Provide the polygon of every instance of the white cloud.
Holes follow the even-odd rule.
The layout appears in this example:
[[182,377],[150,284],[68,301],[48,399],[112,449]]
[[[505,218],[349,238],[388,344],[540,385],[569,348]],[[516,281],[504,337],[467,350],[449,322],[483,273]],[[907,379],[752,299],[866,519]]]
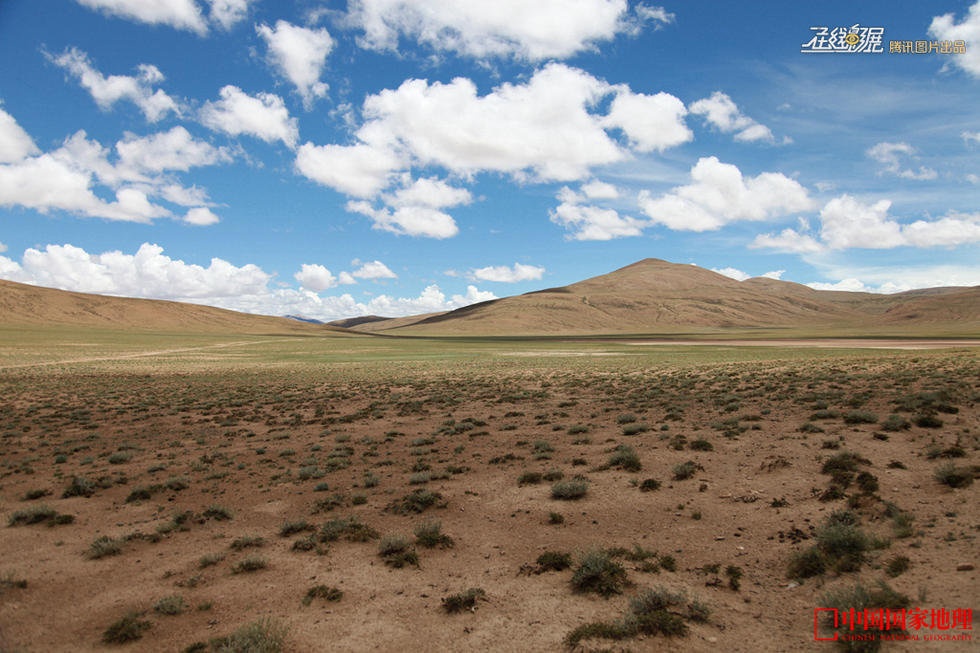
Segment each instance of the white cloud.
[[[325,297],[310,289],[269,288],[273,277],[254,264],[236,266],[220,258],[212,258],[207,267],[169,258],[160,246],[144,243],[134,255],[113,251],[93,255],[74,245],[49,245],[42,250],[32,248],[25,251],[20,263],[0,255],[0,278],[74,291],[190,302],[267,315],[297,315],[326,320],[372,314],[395,317],[415,314],[450,310],[477,302],[495,299],[495,295],[470,285],[464,294],[445,295],[437,285],[429,285],[416,297],[405,298],[380,295],[366,303],[358,302],[348,294]],[[330,272],[321,266],[303,265],[308,270]],[[314,283],[315,274],[310,274],[310,283]],[[329,278],[321,275],[321,283]]]
[[722,163],[715,157],[700,158],[691,171],[692,184],[675,188],[669,193],[654,200],[647,191],[641,191],[639,198],[640,207],[653,221],[674,230],[697,231],[715,230],[731,222],[742,220],[764,220],[809,209],[813,205],[805,188],[795,181],[779,173],[764,172],[755,177],[745,179],[735,165]]
[[816,253],[824,250],[824,246],[810,235],[800,233],[788,227],[778,234],[760,234],[749,244],[749,248],[769,248],[788,253]]
[[220,218],[205,207],[190,208],[183,219],[186,223],[198,226],[207,226],[215,224],[219,222]]
[[962,131],[961,136],[968,145],[972,141],[974,141],[980,145],[980,131],[974,132]]
[[446,208],[463,204],[469,204],[472,200],[472,195],[468,190],[451,186],[442,180],[433,177],[414,180],[409,186],[404,187],[385,197],[386,202],[392,207],[421,206],[435,208]]
[[503,266],[489,266],[472,270],[469,276],[474,279],[494,282],[513,283],[523,281],[541,279],[545,271],[544,267],[515,263],[513,267]]
[[378,260],[370,261],[359,265],[361,266],[350,275],[353,277],[372,280],[375,279],[393,279],[397,278],[397,274],[390,270],[385,264]]
[[161,132],[142,138],[129,134],[115,146],[119,156],[119,165],[144,171],[159,172],[167,170],[175,170],[188,171],[191,167],[206,166],[229,161],[233,158],[226,150],[214,147],[203,141],[195,140],[183,126],[177,126],[166,132]]
[[562,202],[559,206],[549,212],[550,220],[554,223],[574,231],[569,237],[575,240],[610,240],[615,238],[637,236],[641,235],[646,223],[628,216],[620,216],[616,210],[612,209],[574,203]]
[[319,264],[302,264],[301,270],[294,274],[294,278],[305,288],[317,293],[321,292],[337,285],[338,281],[336,277],[330,272],[330,270]]
[[0,108],[0,163],[10,163],[22,160],[28,156],[38,154],[39,150],[30,136],[16,121],[12,116]]
[[1,242],[0,243],[0,253],[7,251],[8,248],[7,245]]
[[622,32],[637,33],[643,22],[650,21],[659,24],[673,22],[673,16],[660,7],[637,6],[634,17],[629,17],[627,0],[579,0],[575,2],[560,0],[496,0],[492,2],[461,2],[457,0],[354,0],[349,5],[348,22],[364,31],[358,42],[362,47],[379,50],[396,50],[400,35],[439,51],[447,51],[478,58],[495,57],[513,57],[532,61],[564,58],[595,47],[596,42],[610,40]]
[[729,267],[719,269],[715,268],[710,269],[714,272],[739,281],[744,281],[752,276],[738,269],[730,267]]
[[724,133],[735,132],[735,140],[744,141],[773,140],[773,135],[768,128],[742,113],[728,95],[720,91],[715,91],[710,97],[701,99],[691,104],[688,108],[690,113],[704,116],[704,121]]
[[855,278],[847,278],[835,283],[821,282],[815,282],[804,284],[816,290],[838,291],[857,292],[874,292],[873,288],[867,286],[862,282]]
[[924,288],[945,287],[968,287],[980,285],[980,270],[975,266],[967,266],[951,264],[937,264],[921,266],[861,266],[835,265],[825,266],[825,275],[836,282],[813,282],[806,285],[819,290],[841,290],[880,293],[892,293]]
[[295,164],[299,173],[316,182],[355,197],[373,197],[389,184],[389,178],[395,170],[402,166],[402,159],[390,150],[362,144],[349,146],[333,145],[316,146],[311,143],[306,143],[298,148]]
[[420,236],[441,239],[452,237],[458,233],[458,228],[452,216],[436,209],[424,206],[407,206],[398,208],[393,211],[387,208],[376,208],[366,201],[349,201],[345,207],[348,211],[362,214],[372,219],[375,229],[385,230],[399,235]]
[[[559,64],[549,64],[521,84],[504,83],[480,97],[473,81],[459,77],[447,84],[409,79],[395,90],[384,90],[365,99],[362,112],[366,119],[355,134],[356,142],[350,145],[302,145],[297,153],[296,168],[303,175],[354,197],[372,198],[413,167],[439,166],[466,179],[484,171],[508,174],[520,182],[569,181],[589,177],[591,168],[624,160],[630,153],[608,134],[606,129],[621,129],[636,149],[662,149],[688,138],[681,101],[664,94],[649,96],[634,95],[624,86],[612,86],[582,71]],[[601,100],[613,95],[610,114],[594,113]],[[629,103],[636,103],[649,114],[643,115]]]
[[249,96],[236,86],[228,85],[220,90],[221,99],[213,102],[207,101],[201,109],[199,115],[201,122],[208,128],[234,136],[245,134],[253,136],[269,143],[280,140],[290,148],[294,147],[299,137],[297,120],[291,117],[282,99],[274,94],[261,92],[254,96]]
[[254,2],[256,0],[209,0],[211,5],[210,12],[210,18],[212,22],[216,23],[226,30],[230,30],[235,25],[245,19],[247,15],[250,2]]
[[782,276],[785,272],[785,270],[775,270],[764,273],[761,277],[776,280],[781,280]]
[[883,164],[883,171],[908,179],[919,180],[931,180],[937,178],[938,174],[936,170],[921,166],[917,172],[910,169],[901,169],[901,158],[906,157],[914,157],[915,149],[907,143],[901,142],[897,143],[881,142],[865,151],[867,156]]
[[192,31],[200,35],[207,33],[207,25],[197,4],[192,0],[75,0],[80,4],[95,10],[100,10],[106,14],[150,24],[161,24]]
[[634,94],[622,86],[611,104],[609,112],[603,121],[604,126],[622,128],[634,148],[640,152],[661,151],[693,139],[693,134],[683,121],[687,112],[682,101],[672,95],[662,92],[655,95]]
[[[185,206],[208,204],[206,191],[197,187],[183,188],[168,171],[175,170],[185,171],[193,166],[210,165],[230,160],[227,152],[195,139],[181,126],[167,131],[141,138],[129,134],[116,144],[118,162],[109,161],[109,150],[80,131],[65,140],[61,148],[0,166],[0,206],[19,206],[45,213],[51,210],[63,210],[77,215],[135,222],[149,222],[155,218],[173,216],[169,210],[148,200],[152,195]],[[196,211],[183,218],[198,224],[217,221],[217,216]],[[98,183],[108,187],[115,195],[115,201],[106,201],[95,192]]]
[[961,40],[965,41],[965,53],[953,55],[955,64],[974,77],[980,77],[980,1],[971,6],[967,15],[961,22],[957,23],[954,14],[950,13],[934,17],[929,27],[929,35],[938,40],[947,40],[952,41]]
[[334,45],[334,41],[326,29],[311,29],[291,24],[283,20],[278,20],[273,28],[263,24],[256,26],[256,31],[267,43],[269,61],[291,82],[295,85],[307,109],[311,108],[314,100],[325,96],[329,85],[319,80],[327,58]]
[[47,55],[52,62],[68,71],[91,95],[101,109],[108,110],[117,102],[124,99],[131,101],[140,109],[149,122],[156,122],[172,112],[180,116],[181,110],[176,101],[160,89],[153,90],[153,86],[164,80],[163,74],[154,65],[146,64],[138,66],[138,76],[112,75],[107,77],[95,69],[87,54],[74,47],[57,56]]
[[619,192],[615,186],[611,184],[597,180],[593,180],[582,185],[581,190],[588,199],[615,199],[619,197]]
[[786,229],[776,236],[769,234],[757,236],[750,245],[753,249],[766,247],[794,253],[811,253],[831,249],[838,250],[854,248],[875,249],[889,249],[902,246],[925,248],[934,247],[952,247],[963,244],[980,242],[980,213],[970,214],[951,212],[939,219],[921,220],[903,224],[889,216],[890,200],[880,200],[871,204],[845,194],[827,202],[820,213],[821,226],[820,237],[822,242],[792,229]]
[[967,181],[973,185],[980,184],[980,176],[973,173],[969,173],[965,175],[966,182]]

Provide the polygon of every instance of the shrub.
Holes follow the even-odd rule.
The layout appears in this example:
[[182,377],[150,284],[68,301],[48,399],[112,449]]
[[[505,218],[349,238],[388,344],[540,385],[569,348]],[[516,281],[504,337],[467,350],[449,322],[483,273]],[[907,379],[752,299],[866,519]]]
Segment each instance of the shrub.
[[224,554],[218,553],[213,553],[209,554],[206,554],[200,557],[198,562],[201,569],[215,565],[224,559]]
[[588,490],[588,481],[580,479],[575,479],[566,481],[560,481],[554,484],[551,489],[551,495],[553,499],[564,500],[576,500],[585,496]]
[[215,653],[281,653],[285,644],[287,628],[279,622],[272,619],[264,618],[239,628],[222,642],[217,648]]
[[242,550],[246,548],[259,547],[264,546],[265,542],[263,537],[255,535],[240,536],[231,542],[230,547],[234,550]]
[[626,424],[633,423],[637,421],[636,415],[629,413],[623,413],[618,416],[616,422],[621,425]]
[[607,597],[621,593],[628,581],[625,569],[618,563],[614,561],[608,552],[601,550],[591,550],[582,555],[571,579],[571,584],[576,591],[583,592],[594,592],[602,596]]
[[570,554],[562,552],[552,551],[546,551],[539,556],[536,561],[538,568],[541,572],[550,571],[561,571],[572,566],[572,559]]
[[617,467],[630,472],[637,472],[642,469],[642,465],[638,456],[633,448],[627,445],[619,445],[609,459],[608,464],[612,467]]
[[120,542],[112,537],[106,536],[101,536],[93,541],[90,545],[86,553],[86,557],[90,559],[99,559],[110,556],[119,555],[122,551]]
[[381,539],[379,543],[378,553],[383,559],[387,565],[397,568],[401,568],[407,565],[419,566],[417,554],[411,546],[407,538],[401,535],[388,535]]
[[82,476],[73,476],[71,481],[62,493],[62,498],[67,498],[79,496],[84,497],[90,497],[95,493],[96,487],[94,482]]
[[622,431],[623,435],[628,436],[639,435],[637,434],[643,433],[649,430],[649,428],[646,424],[640,423],[636,423],[634,424],[627,424],[622,427]]
[[885,565],[885,572],[890,577],[897,577],[909,569],[911,565],[910,559],[906,556],[899,556],[892,557]]
[[264,557],[257,555],[252,555],[240,561],[231,567],[231,571],[236,574],[243,573],[248,573],[264,569],[268,566],[268,562]]
[[690,460],[673,467],[673,476],[674,480],[684,480],[692,478],[699,469],[702,469],[700,465],[693,461]]
[[74,516],[66,514],[61,514],[46,504],[42,504],[13,512],[8,519],[8,526],[15,526],[41,524],[51,526],[69,524],[74,521]]
[[648,492],[658,490],[661,486],[661,482],[653,478],[649,478],[642,481],[639,486],[640,491],[644,492]]
[[[858,612],[866,610],[885,609],[897,610],[906,608],[910,603],[909,598],[897,592],[880,580],[875,589],[869,589],[860,584],[847,588],[843,588],[828,592],[821,597],[819,606],[842,611],[853,609]],[[853,653],[874,653],[880,650],[883,640],[876,638],[869,639],[839,640],[839,649]]]
[[102,641],[108,644],[121,644],[140,639],[145,631],[151,627],[151,623],[147,620],[141,618],[143,614],[136,612],[131,612],[112,624],[103,632]]
[[326,586],[321,584],[310,588],[306,593],[302,601],[303,606],[309,606],[314,599],[321,599],[332,602],[340,601],[343,596],[343,592],[339,589]]
[[216,504],[211,504],[203,511],[202,515],[208,519],[213,519],[217,521],[230,520],[233,518],[233,514],[231,510],[223,506]]
[[943,421],[934,415],[928,414],[922,414],[914,416],[913,423],[917,426],[924,428],[939,428],[943,426]]
[[161,614],[173,616],[183,613],[188,607],[186,602],[182,596],[176,594],[165,597],[157,601],[154,605],[154,611]]
[[935,470],[934,475],[935,480],[954,489],[966,488],[972,484],[974,480],[974,473],[971,468],[963,467],[957,467],[951,462],[942,465]]
[[318,534],[318,539],[322,542],[330,542],[342,538],[351,542],[364,542],[378,538],[379,534],[375,529],[360,522],[356,515],[346,518],[339,518],[330,520],[322,525]]
[[439,493],[424,489],[418,489],[393,502],[388,507],[389,510],[398,514],[422,513],[429,508],[435,506],[441,502],[443,497]]
[[451,614],[465,610],[474,611],[478,600],[486,600],[486,594],[484,590],[480,588],[470,588],[465,591],[442,598],[442,604],[444,610]]
[[520,486],[532,484],[537,484],[541,482],[542,478],[542,474],[539,472],[523,472],[517,481]]
[[304,520],[287,522],[280,526],[279,533],[279,537],[287,537],[302,532],[315,530],[315,527],[311,524]]
[[910,428],[910,423],[902,416],[895,414],[891,414],[880,424],[883,430],[893,432]]
[[872,424],[877,423],[878,419],[877,415],[869,411],[863,410],[853,410],[846,413],[844,417],[844,422],[847,424]]
[[693,441],[689,445],[689,449],[697,451],[711,451],[714,449],[713,444],[709,441],[705,439],[698,439]]
[[862,472],[857,475],[856,481],[859,488],[863,493],[870,494],[879,490],[879,483],[877,477],[868,472]]
[[414,533],[418,544],[428,548],[438,547],[448,548],[454,545],[453,539],[449,536],[441,532],[441,522],[434,520],[420,522],[414,529]]
[[549,523],[553,525],[559,525],[564,523],[564,516],[559,513],[555,512],[549,512]]

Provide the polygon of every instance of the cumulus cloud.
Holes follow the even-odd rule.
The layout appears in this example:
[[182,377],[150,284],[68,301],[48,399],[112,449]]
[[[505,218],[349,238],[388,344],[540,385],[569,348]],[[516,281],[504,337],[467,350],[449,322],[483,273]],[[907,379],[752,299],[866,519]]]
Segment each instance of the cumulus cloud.
[[626,0],[581,0],[571,3],[560,0],[541,0],[534,2],[519,0],[497,0],[493,2],[460,2],[456,0],[353,0],[349,5],[347,22],[364,32],[357,42],[363,47],[378,50],[396,50],[401,36],[439,51],[447,51],[478,58],[509,57],[534,61],[566,58],[585,50],[593,49],[596,43],[613,39],[619,33],[637,33],[646,21],[659,26],[673,21],[674,16],[660,7],[638,5],[631,17]]
[[473,269],[469,276],[473,279],[495,282],[512,283],[524,281],[541,279],[545,271],[544,267],[515,263],[513,267],[503,266],[490,266]]
[[[684,104],[667,94],[649,96],[632,93],[625,85],[613,86],[580,70],[560,64],[548,64],[522,84],[504,83],[481,97],[471,79],[457,78],[446,84],[415,79],[365,98],[362,111],[365,120],[354,134],[356,141],[348,145],[306,143],[297,149],[296,168],[299,173],[319,183],[364,201],[350,201],[348,209],[372,217],[377,227],[400,233],[446,237],[455,233],[455,221],[442,209],[471,201],[469,192],[430,180],[405,181],[413,168],[441,167],[459,178],[470,179],[479,172],[505,173],[520,182],[574,181],[590,177],[592,168],[629,159],[631,148],[638,151],[660,150],[691,138],[684,122]],[[596,113],[605,98],[611,98],[608,114]],[[610,130],[621,131],[626,145],[611,137]],[[402,183],[403,189],[384,192],[395,183]],[[385,206],[379,207],[367,200],[380,199]],[[447,200],[435,202],[435,195],[445,196]],[[624,229],[630,220],[618,220]]]
[[798,253],[816,252],[825,249],[839,250],[853,248],[876,249],[889,249],[902,246],[925,248],[936,247],[952,247],[963,244],[980,242],[980,213],[969,214],[952,212],[938,219],[900,223],[888,214],[892,203],[885,199],[869,203],[845,194],[827,202],[819,214],[821,225],[819,242],[811,236],[787,228],[778,235],[765,234],[757,237],[749,247],[767,247]]
[[[717,273],[739,281],[743,281],[752,277],[753,276],[739,269],[731,267],[719,268],[712,268],[712,271]],[[786,270],[773,270],[758,276],[763,278],[767,278],[776,280],[780,280],[785,271]]]
[[[0,278],[73,291],[191,302],[247,312],[274,315],[297,315],[324,320],[329,320],[372,314],[396,317],[415,314],[450,310],[477,302],[495,299],[495,295],[470,285],[465,292],[447,297],[437,285],[429,285],[416,297],[376,296],[368,302],[358,302],[351,295],[323,296],[306,287],[299,289],[269,287],[273,277],[254,264],[236,265],[219,258],[212,258],[207,267],[170,258],[159,245],[144,243],[135,254],[112,251],[96,254],[72,245],[49,245],[42,249],[27,249],[19,263],[5,256],[0,256]],[[304,269],[314,269],[307,279],[312,285],[323,267],[303,265]],[[320,283],[329,278],[321,275]]]
[[143,113],[149,122],[157,122],[171,112],[180,115],[181,110],[176,101],[160,89],[153,90],[154,85],[164,81],[164,76],[157,67],[149,64],[142,64],[137,67],[138,76],[116,75],[106,76],[96,69],[87,54],[74,47],[57,56],[47,55],[52,62],[64,69],[86,89],[101,109],[108,110],[117,102],[124,99],[133,102]]
[[348,211],[364,215],[374,222],[373,228],[392,232],[399,235],[420,236],[442,239],[454,236],[458,233],[458,228],[453,217],[443,211],[425,206],[406,206],[392,210],[386,207],[376,208],[369,201],[349,201],[346,206]]
[[206,207],[197,207],[188,210],[183,219],[184,222],[197,226],[207,226],[215,224],[220,221],[219,217]]
[[962,131],[961,136],[968,145],[972,140],[980,145],[980,131],[974,132]]
[[39,150],[30,136],[16,121],[12,116],[0,108],[0,163],[10,163],[22,160],[28,156],[38,154]]
[[904,157],[914,157],[915,149],[907,143],[901,142],[897,143],[881,142],[865,151],[867,156],[883,164],[883,171],[903,178],[917,180],[934,180],[938,175],[937,171],[923,166],[917,171],[902,168],[901,164]]
[[965,53],[953,55],[953,62],[973,77],[980,77],[980,2],[976,2],[970,8],[967,14],[961,22],[956,22],[956,16],[951,13],[940,16],[934,17],[929,27],[929,35],[938,40],[947,40],[951,41],[962,40],[966,42]]
[[808,234],[801,233],[791,228],[787,228],[777,234],[760,234],[749,244],[749,248],[768,248],[787,253],[798,253],[802,254],[819,252],[825,249],[824,245]]
[[213,23],[216,23],[226,30],[230,30],[235,25],[245,19],[247,15],[250,2],[255,0],[210,0],[210,18]]
[[[193,0],[75,0],[80,4],[94,10],[98,10],[105,14],[152,25],[165,25],[179,29],[191,31],[203,36],[208,32],[208,24],[198,3]],[[210,7],[209,17],[211,21],[227,31],[247,16],[248,5],[255,0],[208,0]]]
[[619,191],[614,185],[598,180],[593,180],[582,185],[581,188],[582,193],[589,199],[615,199],[619,197]]
[[[194,166],[211,165],[231,159],[226,151],[194,138],[181,126],[167,131],[141,138],[130,134],[116,144],[117,161],[110,161],[110,151],[80,131],[70,137],[57,149],[0,165],[0,206],[19,206],[45,213],[60,209],[80,216],[149,223],[155,218],[172,216],[171,211],[149,200],[155,196],[183,206],[207,205],[207,192],[199,188],[185,188],[175,181],[171,171],[185,171]],[[193,224],[212,224],[218,220],[211,212],[197,211],[184,216],[184,220]],[[95,192],[101,184],[115,194],[115,201],[107,201]]]
[[759,123],[742,113],[732,99],[726,94],[720,91],[715,91],[710,97],[701,99],[691,104],[688,108],[690,113],[703,116],[705,122],[724,133],[735,132],[734,139],[741,141],[756,141],[760,140],[773,141],[773,136],[768,127]]
[[273,28],[263,24],[256,26],[256,33],[266,41],[269,62],[295,86],[303,101],[305,107],[309,110],[315,99],[325,96],[329,86],[320,80],[327,56],[334,46],[334,40],[325,28],[311,29],[295,25],[283,20],[278,20]]
[[99,10],[106,14],[145,23],[168,25],[175,28],[189,30],[201,35],[207,32],[207,25],[195,0],[76,0],[79,4],[95,10]]
[[764,172],[755,177],[744,178],[737,166],[720,162],[716,157],[700,158],[691,171],[692,184],[675,188],[664,196],[655,199],[646,191],[641,191],[639,198],[640,207],[653,221],[674,230],[695,231],[715,230],[731,222],[742,220],[765,220],[806,210],[813,206],[805,188],[795,181],[779,173]]
[[653,95],[636,94],[624,87],[620,87],[603,122],[604,126],[621,128],[627,136],[633,148],[641,152],[662,151],[693,139],[693,134],[683,121],[687,112],[682,101],[674,96],[663,92]]
[[378,260],[361,263],[355,259],[353,265],[359,265],[358,269],[351,273],[352,277],[371,280],[382,279],[393,279],[397,278],[397,274],[392,271],[382,262]]
[[639,236],[647,223],[628,216],[622,216],[614,209],[585,204],[581,204],[565,201],[548,213],[551,221],[573,232],[568,237],[575,240],[598,240],[603,241],[623,237]]
[[300,283],[302,287],[318,293],[337,285],[338,281],[336,277],[330,272],[330,270],[319,264],[302,264],[301,269],[293,277]]
[[220,100],[206,102],[199,112],[199,118],[202,124],[211,129],[235,136],[246,134],[270,143],[280,140],[290,148],[294,147],[299,137],[297,120],[291,117],[282,99],[274,94],[261,92],[253,96],[249,96],[236,86],[228,85],[219,90]]

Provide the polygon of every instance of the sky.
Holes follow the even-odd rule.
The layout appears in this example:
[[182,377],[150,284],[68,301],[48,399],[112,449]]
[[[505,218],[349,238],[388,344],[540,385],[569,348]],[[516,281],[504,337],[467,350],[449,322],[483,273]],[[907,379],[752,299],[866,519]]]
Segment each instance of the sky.
[[[980,2],[915,2],[732,3],[697,0],[661,4],[615,0],[1,0],[0,16],[0,278],[81,292],[187,301],[251,312],[329,320],[368,314],[398,316],[438,311],[586,279],[650,257],[709,268],[737,279],[765,276],[827,289],[893,292],[925,287],[980,284]],[[893,41],[940,45],[963,41],[963,52],[892,52]],[[852,31],[859,41],[847,51],[802,51],[846,47],[839,39]],[[882,52],[869,52],[877,33]]]

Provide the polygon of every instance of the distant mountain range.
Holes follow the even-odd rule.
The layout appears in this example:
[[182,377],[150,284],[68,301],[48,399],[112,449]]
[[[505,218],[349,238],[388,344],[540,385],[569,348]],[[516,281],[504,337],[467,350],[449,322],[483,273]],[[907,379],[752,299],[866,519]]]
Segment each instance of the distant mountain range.
[[889,295],[815,290],[795,283],[765,278],[738,281],[703,268],[655,259],[646,259],[606,274],[564,286],[483,302],[447,312],[396,318],[365,316],[326,323],[299,316],[273,317],[247,314],[195,304],[83,294],[0,280],[0,326],[56,325],[105,328],[238,333],[345,333],[352,334],[482,336],[642,334],[722,334],[727,331],[836,335],[955,336],[980,337],[980,286],[922,289]]
[[815,290],[800,284],[766,278],[739,281],[694,265],[678,264],[651,258],[577,283],[479,303],[448,312],[393,319],[370,317],[328,323],[364,332],[412,335],[559,335],[673,333],[757,329],[789,329],[828,332],[910,335],[920,332],[980,336],[980,286],[921,289],[891,295]]

